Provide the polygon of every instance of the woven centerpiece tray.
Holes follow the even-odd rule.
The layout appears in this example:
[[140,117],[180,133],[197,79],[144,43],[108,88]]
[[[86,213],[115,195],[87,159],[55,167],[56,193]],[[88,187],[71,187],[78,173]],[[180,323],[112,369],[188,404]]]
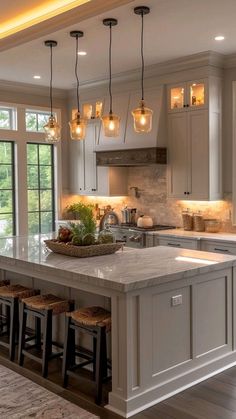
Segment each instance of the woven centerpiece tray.
[[114,253],[123,247],[123,243],[116,243],[98,244],[87,246],[76,246],[71,244],[67,244],[62,242],[58,242],[55,238],[51,240],[46,240],[44,241],[48,249],[49,249],[55,253],[57,253],[74,257],[84,258],[85,257],[100,256]]

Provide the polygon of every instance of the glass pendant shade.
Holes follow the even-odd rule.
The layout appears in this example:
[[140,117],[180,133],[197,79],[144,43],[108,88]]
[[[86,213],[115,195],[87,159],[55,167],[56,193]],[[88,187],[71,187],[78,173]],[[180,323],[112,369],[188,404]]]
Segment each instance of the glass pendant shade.
[[104,133],[105,138],[106,137],[115,137],[119,136],[120,130],[120,117],[112,113],[111,114],[105,115],[102,117],[102,121]]
[[70,135],[72,140],[84,140],[86,135],[86,131],[87,121],[85,118],[81,118],[79,113],[78,111],[74,119],[69,122],[70,130]]
[[132,111],[132,114],[134,122],[134,130],[138,133],[147,133],[151,132],[152,128],[152,121],[153,111],[150,109],[146,107],[143,101],[141,101],[140,106]]
[[51,115],[49,118],[48,123],[43,127],[45,132],[45,140],[46,142],[55,143],[59,142],[61,138],[61,128],[59,124],[57,122],[55,117]]

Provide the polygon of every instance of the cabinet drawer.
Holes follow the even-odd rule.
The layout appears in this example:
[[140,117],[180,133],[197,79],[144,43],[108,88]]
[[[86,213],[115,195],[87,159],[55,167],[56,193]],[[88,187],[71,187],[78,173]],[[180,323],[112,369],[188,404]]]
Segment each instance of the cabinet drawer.
[[204,251],[219,253],[232,255],[236,255],[236,243],[235,246],[232,244],[223,243],[219,241],[201,241],[201,250]]
[[195,240],[191,240],[179,239],[164,237],[156,237],[156,245],[174,247],[182,248],[193,249],[197,250],[198,248],[198,242]]

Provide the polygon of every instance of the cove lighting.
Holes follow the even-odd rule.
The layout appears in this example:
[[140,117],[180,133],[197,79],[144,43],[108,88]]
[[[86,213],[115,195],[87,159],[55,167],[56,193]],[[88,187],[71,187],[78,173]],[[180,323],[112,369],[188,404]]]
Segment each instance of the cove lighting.
[[190,262],[198,264],[212,265],[217,263],[219,263],[215,261],[211,261],[209,260],[196,258],[188,257],[179,256],[175,258],[175,260],[185,262]]
[[41,6],[33,7],[29,10],[20,14],[13,18],[1,23],[0,32],[0,39],[4,38],[11,35],[35,25],[66,12],[77,7],[87,3],[92,0],[50,0],[45,0]]
[[220,35],[217,36],[216,35],[214,39],[217,41],[222,41],[226,38],[224,36]]

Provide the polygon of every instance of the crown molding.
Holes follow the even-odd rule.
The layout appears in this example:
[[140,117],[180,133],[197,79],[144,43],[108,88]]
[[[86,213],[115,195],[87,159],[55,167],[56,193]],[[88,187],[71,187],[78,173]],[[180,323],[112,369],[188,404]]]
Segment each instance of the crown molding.
[[[4,91],[16,93],[20,93],[45,97],[49,97],[49,88],[44,86],[38,86],[31,84],[15,82],[6,81],[4,80],[0,80],[0,91]],[[54,88],[53,90],[53,94],[54,98],[61,99],[67,99],[68,94],[67,90],[60,89]]]
[[225,56],[224,67],[224,68],[228,69],[226,68],[231,68],[236,67],[236,53],[232,54]]
[[7,50],[39,38],[53,33],[60,30],[80,22],[108,11],[115,8],[120,7],[129,3],[134,2],[134,0],[91,0],[90,2],[79,6],[39,23],[32,26],[0,40],[0,52]]
[[[186,56],[160,63],[145,67],[145,78],[157,77],[162,75],[174,73],[186,70],[196,69],[200,67],[213,67],[221,69],[224,67],[224,62],[225,56],[216,52],[212,51],[203,52]],[[132,70],[115,74],[112,77],[113,83],[119,83],[140,80],[140,69],[134,69]],[[88,80],[81,83],[81,89],[93,88],[105,85],[107,82],[107,77],[103,77],[92,80]]]

